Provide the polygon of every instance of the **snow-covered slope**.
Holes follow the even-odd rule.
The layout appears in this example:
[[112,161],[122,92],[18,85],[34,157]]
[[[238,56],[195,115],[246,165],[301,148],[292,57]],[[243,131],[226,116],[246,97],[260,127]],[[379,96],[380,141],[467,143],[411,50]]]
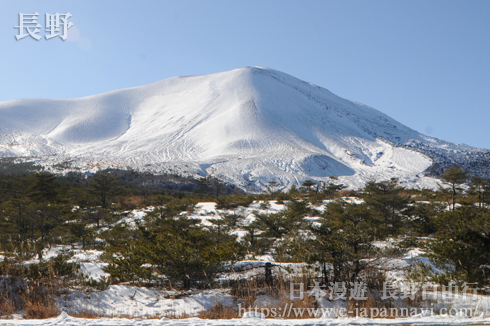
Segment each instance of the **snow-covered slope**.
[[420,174],[433,164],[428,150],[482,152],[468,146],[449,143],[425,136],[399,123],[373,108],[338,97],[327,90],[275,70],[261,67],[248,67],[225,72],[198,76],[169,78],[152,84],[72,100],[54,100],[34,99],[0,102],[0,156],[38,157],[47,165],[66,162],[84,169],[100,167],[130,167],[157,171],[208,174],[247,188],[260,188],[272,179],[288,186],[308,179],[327,180],[329,176],[343,176],[341,180],[353,186],[359,186],[369,178],[384,179],[398,176],[402,181],[414,183],[422,176],[422,185],[435,185],[435,181]]

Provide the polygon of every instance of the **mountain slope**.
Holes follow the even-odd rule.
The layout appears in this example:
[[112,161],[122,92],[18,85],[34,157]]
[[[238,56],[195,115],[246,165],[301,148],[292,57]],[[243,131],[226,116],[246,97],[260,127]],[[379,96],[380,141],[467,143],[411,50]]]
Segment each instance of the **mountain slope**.
[[436,182],[421,175],[439,157],[449,157],[448,152],[479,154],[486,155],[487,151],[442,141],[420,134],[370,107],[341,98],[324,89],[275,70],[259,67],[249,67],[210,75],[171,78],[151,84],[72,100],[17,100],[0,103],[0,156],[38,157],[46,165],[69,161],[71,165],[87,169],[98,167],[129,167],[159,171],[175,170],[185,173],[210,174],[243,187],[260,189],[271,179],[286,185],[302,182],[307,179],[327,180],[329,176],[343,176],[341,180],[353,186],[359,186],[370,178],[382,179],[397,177],[406,182],[434,186]]

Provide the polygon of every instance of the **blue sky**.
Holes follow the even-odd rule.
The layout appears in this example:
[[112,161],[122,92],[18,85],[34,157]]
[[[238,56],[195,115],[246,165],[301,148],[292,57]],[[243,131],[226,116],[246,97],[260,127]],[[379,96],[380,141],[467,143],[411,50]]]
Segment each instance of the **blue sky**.
[[[70,98],[87,96],[112,90],[146,84],[170,77],[218,72],[246,66],[264,66],[276,69],[326,88],[340,96],[372,106],[412,128],[437,138],[490,149],[490,1],[456,1],[406,0],[374,1],[251,0],[217,1],[205,0],[153,1],[71,0],[55,1],[0,0],[0,101],[24,98]],[[74,23],[65,42],[58,38],[36,41],[29,37],[16,41],[18,17],[20,13],[40,13],[39,22],[43,27],[40,36],[44,34],[44,13],[72,13],[70,21]]]

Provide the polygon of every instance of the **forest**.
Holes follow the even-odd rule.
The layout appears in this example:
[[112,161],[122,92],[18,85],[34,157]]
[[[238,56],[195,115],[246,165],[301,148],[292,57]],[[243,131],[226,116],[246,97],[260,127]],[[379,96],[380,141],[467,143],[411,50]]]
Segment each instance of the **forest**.
[[[271,256],[275,262],[297,262],[313,266],[317,272],[313,278],[323,283],[365,281],[373,285],[380,276],[370,274],[370,263],[373,258],[397,256],[411,248],[421,248],[433,264],[446,272],[437,274],[421,267],[410,274],[415,281],[428,280],[440,284],[473,282],[482,289],[489,284],[490,238],[490,179],[471,177],[460,168],[454,167],[444,174],[438,190],[404,188],[397,179],[369,181],[362,189],[350,190],[334,177],[322,184],[308,180],[283,192],[275,181],[268,183],[266,192],[251,194],[209,177],[192,178],[173,175],[154,175],[135,171],[107,170],[90,173],[73,172],[63,175],[49,173],[32,163],[19,164],[4,159],[0,165],[0,288],[7,295],[0,298],[0,314],[7,314],[19,309],[29,310],[31,317],[45,317],[53,296],[63,288],[86,286],[102,290],[113,284],[136,284],[149,287],[208,288],[234,285],[217,282],[217,277],[236,262],[265,255]],[[108,264],[104,271],[111,275],[102,281],[89,280],[80,276],[78,265],[66,254],[48,258],[42,257],[46,249],[58,245],[103,251],[102,260]],[[214,202],[219,212],[208,225],[192,215],[198,203]],[[145,217],[132,223],[120,223],[127,212],[136,209],[145,210]],[[253,203],[260,203],[260,209],[254,210],[252,220],[242,210]],[[376,242],[395,239],[396,246],[386,249],[376,247]],[[272,204],[285,206],[276,213],[268,210]],[[37,259],[37,264],[25,264],[31,259]]]

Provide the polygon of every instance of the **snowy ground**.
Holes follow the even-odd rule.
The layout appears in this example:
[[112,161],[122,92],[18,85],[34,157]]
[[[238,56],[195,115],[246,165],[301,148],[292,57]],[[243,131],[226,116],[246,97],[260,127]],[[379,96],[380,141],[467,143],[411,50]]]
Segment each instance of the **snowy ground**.
[[88,313],[100,316],[128,316],[136,318],[153,318],[165,316],[172,318],[184,316],[194,316],[199,312],[210,309],[216,304],[231,305],[233,301],[233,297],[224,290],[195,291],[182,292],[170,291],[140,287],[123,285],[113,285],[103,291],[85,292],[70,290],[69,293],[58,298],[57,302],[61,309],[69,314],[81,314]]
[[[392,319],[347,318],[337,313],[325,313],[323,318],[293,320],[250,318],[227,320],[202,320],[197,318],[181,319],[167,319],[184,316],[196,316],[199,312],[208,310],[217,304],[231,306],[236,303],[227,289],[207,290],[191,290],[187,292],[170,291],[165,289],[138,287],[129,284],[110,285],[106,290],[100,291],[85,289],[69,289],[56,300],[63,314],[57,318],[42,320],[22,320],[17,314],[14,319],[6,320],[0,319],[0,325],[192,325],[344,325],[348,324],[365,325],[424,324],[438,325],[453,324],[490,324],[490,298],[485,296],[465,296],[449,293],[428,293],[428,298],[432,303],[431,309],[438,314],[434,315],[425,312],[411,317]],[[246,225],[255,220],[254,212],[267,213],[278,213],[287,206],[271,200],[265,207],[263,202],[254,202],[248,207],[240,207],[234,210],[219,210],[213,202],[198,203],[194,211],[186,216],[201,220],[201,226],[210,227],[216,219],[221,219],[224,214],[239,214],[242,218],[239,224]],[[278,276],[300,275],[308,265],[304,263],[275,263],[272,254],[234,263],[230,271],[219,275],[219,281],[246,279],[258,275],[263,275],[265,262],[273,262],[273,273]],[[84,250],[75,246],[54,246],[43,251],[43,259],[53,258],[62,253],[70,255],[70,262],[80,263],[80,273],[90,279],[99,281],[109,276],[102,268],[108,264],[101,261],[101,255],[105,252],[98,250]],[[380,269],[386,272],[388,279],[394,282],[395,286],[402,288],[407,277],[406,269],[415,263],[421,263],[429,266],[436,272],[441,272],[425,257],[420,249],[414,248],[398,258],[382,258],[371,261]],[[150,207],[144,209],[125,212],[118,223],[123,223],[134,228],[136,221],[144,223],[144,216],[154,208]],[[96,316],[117,317],[128,316],[132,319],[114,318],[86,319],[70,317],[70,315],[91,314]],[[396,244],[395,238],[373,243],[380,249],[388,249]],[[332,303],[322,299],[319,308],[345,307],[345,302]],[[254,304],[260,307],[274,299],[260,294]],[[459,311],[469,308],[473,309],[472,318],[468,318]],[[322,217],[314,216],[305,219],[316,224]],[[343,199],[355,203],[362,203],[359,198],[347,197]],[[321,205],[314,208],[321,212],[330,202],[326,201]],[[25,265],[39,263],[38,257],[25,262]],[[444,316],[443,310],[455,310],[452,315]],[[239,227],[234,232],[242,232]]]
[[105,326],[117,325],[134,326],[172,325],[179,326],[208,326],[257,325],[283,326],[294,325],[308,326],[319,325],[464,325],[473,324],[477,325],[490,324],[490,319],[480,317],[469,319],[462,317],[440,316],[426,316],[418,315],[413,317],[400,319],[380,319],[358,318],[333,319],[329,318],[285,320],[277,319],[246,318],[226,320],[207,320],[196,318],[182,319],[174,320],[165,318],[159,319],[136,319],[114,318],[87,319],[70,317],[67,313],[62,313],[59,317],[43,320],[0,320],[0,325],[66,325],[75,326],[82,325]]

